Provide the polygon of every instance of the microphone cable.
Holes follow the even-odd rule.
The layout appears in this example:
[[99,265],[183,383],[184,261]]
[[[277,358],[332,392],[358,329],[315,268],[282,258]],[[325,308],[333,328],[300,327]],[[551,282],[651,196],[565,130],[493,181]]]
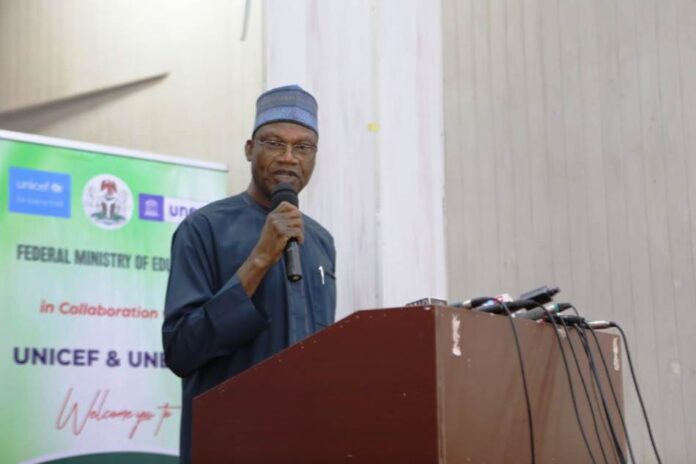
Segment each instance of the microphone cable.
[[[560,320],[563,326],[576,367],[585,395],[591,415],[596,437],[604,462],[608,463],[606,452],[601,437],[592,401],[590,397],[588,388],[583,375],[580,365],[579,360],[573,345],[569,328],[565,321],[565,318],[561,317]],[[577,315],[577,310],[571,306],[575,311]]]
[[[605,366],[605,370],[612,392],[617,409],[621,418],[622,423],[632,459],[634,463],[636,462],[628,437],[628,431],[622,414],[620,410],[614,388],[609,376],[608,370],[594,331],[592,333],[595,339],[600,355]],[[585,319],[581,317],[577,308],[571,304],[570,309],[582,320],[578,323],[573,325],[583,346],[586,356],[588,355],[587,346],[588,346],[586,337],[584,333],[584,328],[586,327],[592,329],[587,323]],[[596,400],[597,393],[597,389],[592,389]],[[590,357],[588,357],[588,365],[591,369],[590,361],[591,357],[591,352],[590,352]],[[605,401],[601,390],[599,392],[603,402]],[[619,457],[614,449],[615,456],[619,459]],[[598,440],[601,447],[602,445],[602,440]],[[592,375],[592,371],[590,371],[590,375]]]
[[547,319],[552,323],[554,329],[553,331],[555,335],[561,354],[571,395],[572,402],[577,422],[584,442],[589,455],[593,464],[597,464],[595,458],[591,450],[588,439],[582,423],[578,408],[569,367],[564,348],[563,347],[561,339],[559,335],[559,330],[558,326],[554,320],[555,319],[552,313],[542,305],[538,303],[538,307],[542,308],[547,315]]
[[534,436],[533,429],[534,431],[531,405],[529,397],[528,387],[521,347],[517,330],[514,321],[512,317],[512,313],[505,302],[500,302],[508,317],[514,337],[516,346],[523,384],[528,420],[528,424],[532,464],[536,464],[536,460]]
[[625,333],[621,327],[616,322],[609,322],[609,327],[616,328],[621,333],[621,337],[624,345],[630,369],[630,371],[641,408],[648,432],[653,450],[655,454],[658,464],[662,463],[661,459],[656,446],[651,427],[641,393],[638,384],[634,370],[634,368],[627,341]]
[[590,367],[590,371],[600,397],[604,413],[613,442],[613,447],[616,452],[617,456],[622,464],[626,464],[626,459],[621,448],[609,410],[603,388],[602,387],[592,352],[586,335],[583,330],[578,330],[588,361]]
[[634,454],[624,416],[621,410],[616,392],[612,380],[611,382],[610,373],[606,361],[603,355],[599,341],[594,329],[589,325],[585,323],[585,327],[588,328],[593,338],[601,359],[609,386],[611,391],[615,406],[622,424],[624,431],[627,445],[632,462],[636,463],[635,455]]

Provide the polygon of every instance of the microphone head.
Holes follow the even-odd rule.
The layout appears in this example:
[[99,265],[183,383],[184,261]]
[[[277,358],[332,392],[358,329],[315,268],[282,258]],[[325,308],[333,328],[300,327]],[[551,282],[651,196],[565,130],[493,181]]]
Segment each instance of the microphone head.
[[272,210],[274,210],[284,201],[286,201],[294,206],[299,208],[299,201],[297,193],[289,184],[284,183],[280,183],[275,186],[272,191],[271,198]]
[[503,314],[507,313],[505,306],[510,313],[518,311],[522,309],[528,309],[533,308],[539,306],[538,303],[532,300],[516,300],[512,301],[503,303],[497,303],[489,305],[483,305],[473,308],[476,311],[497,314]]
[[612,322],[604,321],[599,320],[601,321],[591,321],[587,322],[587,326],[591,328],[592,329],[606,329],[614,326]]
[[552,301],[554,296],[560,291],[560,288],[554,287],[543,286],[520,295],[519,300],[533,300],[540,304],[544,304],[548,303]]

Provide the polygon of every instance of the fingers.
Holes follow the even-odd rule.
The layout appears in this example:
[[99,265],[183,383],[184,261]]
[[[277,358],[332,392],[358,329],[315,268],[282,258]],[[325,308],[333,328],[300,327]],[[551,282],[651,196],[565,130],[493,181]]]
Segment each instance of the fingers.
[[275,212],[283,212],[296,211],[299,215],[299,209],[295,206],[287,201],[283,201],[272,211]]
[[293,238],[302,244],[304,239],[303,234],[303,225],[301,217],[299,218],[289,218],[278,215],[270,216],[267,221],[275,238],[284,245],[289,239]]
[[266,217],[266,221],[257,244],[256,250],[263,255],[268,256],[272,262],[276,262],[282,255],[287,243],[291,239],[296,239],[301,245],[304,241],[302,214],[296,207],[284,201]]
[[302,216],[298,208],[291,204],[284,201],[274,210],[268,216],[267,221],[271,222],[276,232],[286,241],[292,238],[296,239],[301,245],[304,241],[303,228],[303,223]]

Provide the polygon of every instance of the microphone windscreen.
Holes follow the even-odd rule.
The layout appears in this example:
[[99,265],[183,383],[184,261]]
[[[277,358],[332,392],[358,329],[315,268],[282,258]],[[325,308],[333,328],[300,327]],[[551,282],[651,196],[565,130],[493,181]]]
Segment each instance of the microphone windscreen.
[[280,183],[275,186],[272,191],[271,198],[272,210],[274,210],[284,201],[286,201],[294,206],[299,208],[299,201],[298,196],[294,189],[289,185],[284,183]]

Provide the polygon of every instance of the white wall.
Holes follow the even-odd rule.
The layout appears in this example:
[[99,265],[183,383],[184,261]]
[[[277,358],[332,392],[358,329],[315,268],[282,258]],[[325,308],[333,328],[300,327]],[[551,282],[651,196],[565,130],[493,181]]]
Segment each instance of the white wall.
[[301,200],[302,208],[329,228],[335,237],[338,251],[339,317],[355,310],[400,305],[425,296],[446,296],[443,208],[444,180],[442,126],[442,79],[440,11],[437,4],[421,0],[385,1],[353,1],[267,0],[264,7],[266,18],[266,88],[296,82],[314,93],[319,102],[320,146],[315,174]]
[[246,187],[249,179],[249,168],[243,153],[243,145],[253,125],[255,99],[262,86],[262,19],[261,2],[251,1],[246,40],[241,41],[246,0],[150,0],[146,1],[130,0],[0,0],[0,128],[221,162],[230,165],[230,191],[238,191]]
[[[561,286],[560,301],[572,301],[587,317],[614,320],[626,329],[638,369],[638,376],[664,462],[696,463],[696,230],[696,4],[691,0],[534,0],[528,1],[444,0],[443,7],[447,189],[447,243],[451,292],[464,297],[507,291],[517,294],[545,283]],[[653,462],[652,453],[628,374],[624,381],[630,430],[639,462]]]

